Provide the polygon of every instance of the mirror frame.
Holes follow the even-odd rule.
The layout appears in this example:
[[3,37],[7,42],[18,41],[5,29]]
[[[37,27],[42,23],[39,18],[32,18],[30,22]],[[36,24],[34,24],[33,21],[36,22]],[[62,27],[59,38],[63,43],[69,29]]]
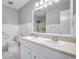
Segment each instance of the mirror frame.
[[71,23],[70,27],[72,27],[70,29],[71,31],[69,35],[67,34],[57,34],[53,33],[55,34],[51,33],[42,33],[34,32],[34,12],[38,10],[36,9],[35,8],[32,12],[32,33],[40,34],[47,35],[54,35],[63,36],[72,37],[76,37],[74,36],[73,35],[73,29],[72,25],[73,19],[73,0],[70,0],[70,19]]

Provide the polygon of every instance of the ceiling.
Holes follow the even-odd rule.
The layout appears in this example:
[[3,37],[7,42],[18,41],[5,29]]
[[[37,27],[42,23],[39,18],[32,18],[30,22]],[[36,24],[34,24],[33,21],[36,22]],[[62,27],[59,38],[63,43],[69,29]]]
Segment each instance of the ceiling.
[[[12,8],[18,10],[24,6],[24,5],[30,1],[31,0],[2,0],[2,4],[3,6],[7,6]],[[13,4],[9,4],[8,2],[13,2]]]

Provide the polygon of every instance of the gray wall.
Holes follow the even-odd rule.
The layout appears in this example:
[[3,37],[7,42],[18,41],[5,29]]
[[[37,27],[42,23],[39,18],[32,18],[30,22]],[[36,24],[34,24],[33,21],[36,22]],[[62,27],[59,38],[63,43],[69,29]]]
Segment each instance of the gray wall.
[[73,14],[76,14],[76,0],[73,0]]
[[2,6],[2,24],[9,24],[18,25],[18,11],[8,7],[4,6]]
[[19,24],[23,24],[27,23],[32,22],[32,12],[35,7],[35,3],[40,0],[32,0],[28,2],[24,7],[19,10]]
[[59,5],[55,7],[53,7],[48,10],[47,9],[46,16],[46,23],[47,25],[52,24],[60,24],[60,12],[62,11],[70,8],[70,2],[66,2],[64,3]]

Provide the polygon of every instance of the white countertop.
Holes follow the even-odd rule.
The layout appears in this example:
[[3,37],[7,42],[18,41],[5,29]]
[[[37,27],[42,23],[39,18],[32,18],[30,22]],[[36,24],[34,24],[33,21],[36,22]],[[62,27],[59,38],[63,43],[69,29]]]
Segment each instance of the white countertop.
[[28,40],[34,43],[36,43],[47,47],[53,49],[55,49],[62,52],[70,54],[76,56],[76,44],[74,43],[62,41],[59,41],[63,43],[62,45],[51,45],[45,42],[43,42],[41,41],[47,40],[49,40],[45,38],[41,38],[37,39],[33,37],[21,37],[25,40]]

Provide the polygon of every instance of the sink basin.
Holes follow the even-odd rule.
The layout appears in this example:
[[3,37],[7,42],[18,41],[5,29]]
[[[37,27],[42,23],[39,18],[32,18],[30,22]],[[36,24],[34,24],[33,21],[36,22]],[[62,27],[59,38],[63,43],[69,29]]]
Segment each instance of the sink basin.
[[30,39],[34,39],[36,37],[32,36],[28,36],[24,38]]
[[64,45],[64,42],[59,40],[59,41],[47,40],[42,40],[41,43],[48,45],[56,46],[60,46]]
[[39,37],[35,38],[37,37],[32,36],[28,36],[25,38],[38,42],[39,41],[41,43],[47,45],[56,46],[60,46],[64,45],[64,42],[59,40],[58,41],[54,41],[50,39]]

